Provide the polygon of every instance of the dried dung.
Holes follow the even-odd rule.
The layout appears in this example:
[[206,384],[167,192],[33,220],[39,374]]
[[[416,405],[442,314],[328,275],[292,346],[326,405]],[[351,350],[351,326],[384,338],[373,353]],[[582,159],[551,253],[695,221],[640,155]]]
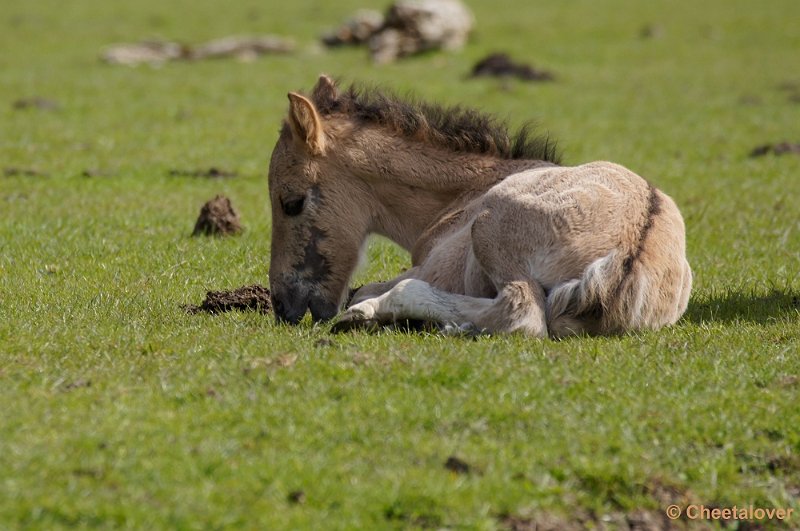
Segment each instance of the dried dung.
[[232,36],[216,39],[189,49],[188,58],[193,60],[206,59],[232,58],[243,61],[253,60],[264,54],[273,53],[288,53],[294,50],[294,44],[289,40],[272,35],[254,37],[240,36]]
[[193,231],[192,236],[203,235],[216,235],[223,236],[236,234],[241,232],[242,228],[238,215],[234,210],[230,201],[226,196],[218,195],[203,205]]
[[372,59],[377,63],[389,63],[401,58],[436,49],[457,50],[463,48],[474,25],[474,17],[470,10],[459,0],[399,0],[392,4],[387,12],[384,25],[368,42]]
[[306,493],[302,490],[296,490],[289,493],[287,497],[287,501],[291,504],[295,505],[297,504],[301,504],[305,503],[306,499]]
[[145,41],[138,43],[130,43],[114,45],[102,52],[101,59],[110,64],[132,66],[142,64],[159,65],[169,61],[188,58],[189,50],[184,46],[176,42],[160,41]]
[[471,466],[463,460],[459,458],[454,456],[450,456],[447,460],[444,465],[445,468],[455,473],[460,474],[469,474],[471,470]]
[[366,10],[357,11],[337,29],[322,36],[322,42],[328,46],[354,45],[367,44],[372,58],[375,63],[389,63],[401,58],[436,49],[455,50],[463,48],[474,25],[474,18],[470,10],[459,0],[399,0],[390,5],[385,16],[376,11]]
[[554,80],[554,76],[551,72],[537,69],[527,64],[514,62],[506,53],[493,53],[479,61],[474,66],[472,72],[472,77],[512,77],[527,81],[550,81]]
[[260,285],[251,285],[238,288],[232,291],[208,291],[205,300],[199,305],[185,305],[184,309],[189,313],[194,314],[204,312],[212,314],[216,314],[233,310],[245,310],[256,311],[266,315],[271,309],[270,291]]
[[248,61],[268,53],[287,53],[293,51],[296,45],[290,40],[272,35],[260,36],[229,36],[212,40],[208,42],[193,46],[170,41],[146,41],[138,43],[129,43],[112,45],[101,53],[101,60],[110,64],[132,66],[141,64],[160,65],[170,61],[183,60],[199,60],[206,59],[231,58]]
[[378,11],[364,9],[356,11],[351,17],[344,21],[340,27],[323,35],[322,42],[329,47],[348,45],[358,45],[366,43],[372,35],[382,28],[384,21],[384,16]]

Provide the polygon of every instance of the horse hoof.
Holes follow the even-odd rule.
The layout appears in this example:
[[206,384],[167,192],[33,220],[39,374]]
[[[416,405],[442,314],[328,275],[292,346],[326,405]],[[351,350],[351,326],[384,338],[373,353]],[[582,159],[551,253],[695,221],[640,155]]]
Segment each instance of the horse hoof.
[[361,310],[351,308],[343,313],[341,317],[331,327],[331,332],[335,334],[339,334],[343,332],[349,332],[352,330],[365,330],[371,332],[377,330],[380,324],[377,320],[368,318]]
[[373,332],[377,330],[380,326],[380,324],[377,320],[371,319],[343,319],[334,323],[331,327],[331,333],[338,334],[358,330]]

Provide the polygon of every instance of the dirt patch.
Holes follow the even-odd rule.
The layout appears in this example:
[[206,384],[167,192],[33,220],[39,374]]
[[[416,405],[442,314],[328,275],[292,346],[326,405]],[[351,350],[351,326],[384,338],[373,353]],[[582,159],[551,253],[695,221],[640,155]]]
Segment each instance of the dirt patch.
[[768,154],[782,155],[787,154],[795,154],[800,155],[800,143],[781,142],[774,144],[765,144],[754,148],[749,155],[751,157],[757,157],[764,156]]
[[9,167],[3,168],[3,175],[7,177],[15,177],[19,176],[30,177],[47,177],[48,174],[35,170],[27,168]]
[[675,504],[682,506],[698,502],[694,495],[689,489],[661,478],[655,477],[650,479],[643,487],[644,493],[658,502],[661,506],[665,507]]
[[600,513],[579,508],[573,509],[566,515],[539,512],[518,514],[502,513],[496,517],[499,528],[520,531],[600,529],[613,529],[643,531],[657,531],[679,529],[686,529],[691,523],[684,514],[675,520],[670,520],[666,513],[666,508],[673,504],[683,508],[688,505],[700,503],[690,490],[681,485],[660,477],[653,477],[631,489],[631,493],[641,493],[655,501],[658,508],[637,508],[625,511],[617,510]]
[[505,514],[498,517],[499,528],[511,531],[579,531],[584,528],[577,522],[572,522],[563,518],[548,514],[541,514],[534,518],[529,518]]
[[236,234],[242,232],[242,227],[238,215],[234,210],[230,201],[226,196],[218,195],[203,205],[193,231],[192,236],[203,235],[216,235],[223,236]]
[[527,64],[514,62],[506,53],[493,53],[478,61],[474,66],[472,70],[471,77],[498,77],[507,78],[511,77],[527,81],[550,81],[554,80],[554,76],[551,72],[537,69]]
[[33,97],[29,98],[22,98],[15,101],[12,104],[13,109],[18,110],[34,109],[48,111],[56,111],[60,109],[60,105],[55,101],[47,98],[39,97]]
[[600,530],[609,529],[637,531],[664,531],[686,529],[686,524],[680,520],[673,521],[668,518],[664,512],[657,510],[648,510],[641,509],[623,513],[617,512],[600,516],[593,514],[577,514],[571,517],[566,517],[545,513],[530,517],[525,517],[507,514],[500,515],[497,519],[499,528],[514,531],[578,531],[586,529],[596,529]]
[[213,166],[207,169],[193,169],[189,170],[183,169],[171,169],[168,174],[170,176],[186,177],[209,178],[214,179],[235,177],[239,174],[235,171],[231,171],[222,169]]
[[208,291],[205,300],[199,305],[185,305],[184,308],[189,314],[204,313],[216,314],[233,310],[256,311],[266,315],[271,309],[270,293],[268,289],[260,285],[251,285],[238,288],[232,291]]

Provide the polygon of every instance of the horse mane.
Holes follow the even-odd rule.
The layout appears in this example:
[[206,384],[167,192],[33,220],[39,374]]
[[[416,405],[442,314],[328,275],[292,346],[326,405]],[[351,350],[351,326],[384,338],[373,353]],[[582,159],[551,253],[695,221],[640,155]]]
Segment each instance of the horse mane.
[[361,122],[379,125],[404,136],[455,151],[489,155],[505,159],[541,160],[558,164],[561,158],[555,143],[546,135],[532,135],[533,124],[529,121],[511,135],[506,123],[486,113],[460,106],[446,106],[420,101],[414,97],[402,98],[394,93],[376,88],[354,84],[334,97],[330,92],[316,91],[312,94],[312,99],[319,112],[324,116],[340,113]]

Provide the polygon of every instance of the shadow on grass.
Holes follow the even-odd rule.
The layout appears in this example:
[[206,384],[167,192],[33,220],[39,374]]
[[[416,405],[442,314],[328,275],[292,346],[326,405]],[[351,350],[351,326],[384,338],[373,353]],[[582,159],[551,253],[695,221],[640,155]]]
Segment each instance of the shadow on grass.
[[774,290],[767,294],[742,293],[738,292],[714,293],[706,297],[693,297],[683,318],[693,323],[722,322],[728,323],[746,321],[758,324],[763,324],[789,317],[796,317],[800,315],[800,292],[789,290]]

